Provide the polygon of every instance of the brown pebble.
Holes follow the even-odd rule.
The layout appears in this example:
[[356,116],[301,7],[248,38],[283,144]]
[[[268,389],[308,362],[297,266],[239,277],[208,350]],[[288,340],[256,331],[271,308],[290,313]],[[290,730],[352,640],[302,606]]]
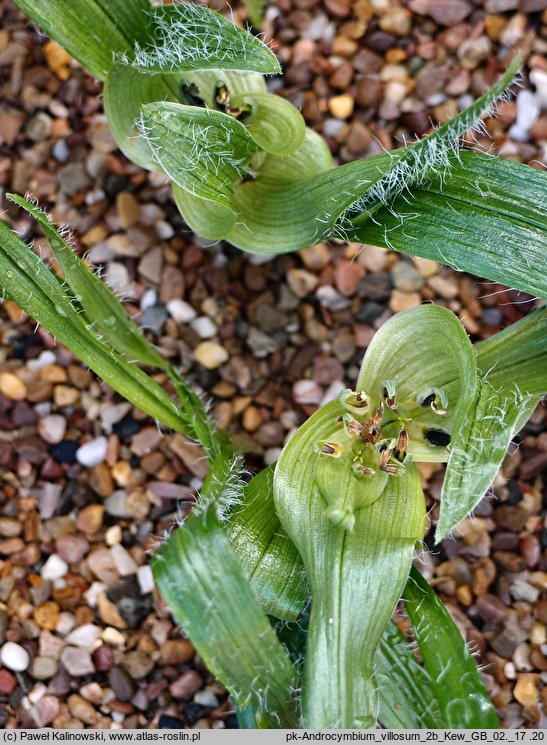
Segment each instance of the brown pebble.
[[161,663],[167,665],[175,665],[187,663],[191,661],[195,653],[194,648],[190,641],[183,639],[172,639],[164,642],[160,647]]
[[136,690],[136,688],[130,677],[126,671],[119,667],[113,667],[110,671],[108,676],[110,686],[118,699],[123,702],[127,702],[131,700]]
[[203,681],[200,675],[194,670],[189,670],[168,687],[169,688],[173,697],[179,699],[190,699],[203,685]]
[[76,522],[76,527],[84,533],[93,534],[97,533],[101,528],[103,524],[103,520],[105,509],[103,505],[96,504],[92,504],[83,508],[78,514]]

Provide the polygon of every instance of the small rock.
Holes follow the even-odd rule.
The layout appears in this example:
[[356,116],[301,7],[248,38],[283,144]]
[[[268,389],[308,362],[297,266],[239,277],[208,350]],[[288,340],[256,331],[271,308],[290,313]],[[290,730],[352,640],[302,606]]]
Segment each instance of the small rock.
[[67,423],[66,419],[60,415],[52,414],[39,419],[37,426],[38,431],[43,440],[51,444],[56,444],[62,441],[66,433]]
[[293,388],[293,398],[296,403],[300,404],[317,405],[321,402],[323,395],[323,389],[312,380],[301,380],[294,383]]
[[91,468],[105,461],[107,453],[108,441],[106,437],[102,436],[90,441],[79,447],[76,453],[76,458],[79,463],[87,468]]
[[102,630],[97,626],[91,623],[86,623],[70,632],[65,639],[66,643],[76,647],[81,647],[88,648],[92,647],[99,638]]
[[17,686],[17,680],[15,676],[11,674],[8,670],[4,669],[0,669],[0,695],[5,696],[10,696],[15,690]]
[[196,318],[197,314],[193,307],[185,301],[178,299],[173,299],[168,302],[166,307],[168,312],[177,323],[187,323]]
[[143,595],[148,594],[153,592],[155,588],[155,583],[150,565],[146,565],[138,567],[137,572],[137,576],[139,584],[140,590]]
[[394,313],[397,313],[420,305],[422,301],[421,295],[416,292],[401,292],[400,290],[394,289],[392,293],[389,305],[390,310]]
[[331,258],[328,246],[324,243],[320,243],[306,248],[299,251],[299,254],[305,266],[313,271],[318,271],[328,264]]
[[133,436],[131,443],[131,452],[140,457],[144,456],[150,453],[160,445],[162,438],[162,434],[158,431],[157,427],[146,427]]
[[45,726],[52,723],[59,714],[60,710],[60,703],[58,698],[53,695],[46,695],[39,699],[39,700],[35,705],[38,716],[42,725]]
[[126,549],[119,543],[113,546],[112,546],[110,550],[117,570],[120,576],[126,576],[134,574],[137,572],[138,566]]
[[518,95],[517,100],[517,109],[516,122],[509,130],[508,135],[516,140],[525,142],[529,140],[529,132],[530,128],[536,120],[540,112],[540,104],[538,99],[530,90],[521,90]]
[[34,678],[41,681],[48,680],[56,675],[58,671],[58,662],[54,659],[44,656],[36,656],[33,661],[32,666],[31,673]]
[[312,293],[316,288],[318,284],[318,278],[313,274],[307,270],[295,268],[290,268],[287,273],[287,281],[290,288],[296,296],[302,298]]
[[401,259],[400,261],[396,262],[391,272],[391,277],[396,288],[404,292],[411,292],[419,290],[423,287],[424,281],[422,276],[412,264]]
[[154,284],[159,284],[161,279],[163,266],[163,254],[161,246],[156,246],[143,255],[139,262],[137,269],[140,276]]
[[538,680],[538,676],[534,674],[526,674],[526,673],[519,676],[516,684],[513,690],[513,694],[516,700],[525,707],[532,707],[537,704],[539,693],[537,681]]
[[207,316],[200,316],[191,321],[190,326],[201,339],[211,339],[217,334],[218,330],[214,322]]
[[540,590],[523,580],[516,580],[511,583],[509,590],[512,597],[516,600],[524,601],[532,604],[536,602],[540,594]]
[[427,12],[439,25],[446,26],[454,26],[462,21],[472,12],[473,8],[471,4],[466,0],[430,0]]
[[136,690],[135,685],[126,671],[119,667],[113,667],[109,673],[109,684],[118,699],[125,702],[130,701]]
[[74,564],[80,562],[87,553],[89,549],[89,543],[83,536],[79,535],[67,534],[56,539],[55,544],[56,551],[62,560],[69,564]]
[[5,667],[14,672],[22,672],[28,669],[30,662],[30,658],[28,652],[21,646],[13,642],[6,642],[0,649],[0,660]]
[[83,163],[71,163],[58,170],[57,177],[60,188],[66,195],[71,196],[82,190],[87,188],[90,184],[90,180],[86,173]]
[[492,46],[490,39],[485,35],[472,39],[466,39],[459,47],[457,53],[461,66],[466,69],[474,69],[490,55]]
[[335,283],[336,287],[341,294],[347,297],[351,297],[356,293],[358,285],[364,274],[364,268],[356,261],[347,261],[343,260],[338,263],[335,269]]
[[83,532],[87,534],[95,534],[102,528],[105,509],[105,506],[98,504],[90,504],[79,511],[76,523],[76,527]]
[[44,580],[54,580],[59,579],[65,576],[69,568],[67,563],[57,554],[52,554],[44,564],[41,571],[41,575]]
[[256,358],[260,359],[274,353],[279,349],[279,345],[275,338],[252,326],[247,337],[247,343]]
[[193,659],[195,652],[194,648],[190,641],[183,639],[171,639],[164,642],[160,647],[161,663],[165,665],[176,665],[189,663]]
[[333,117],[340,120],[347,119],[353,114],[355,102],[352,96],[345,94],[341,94],[336,96],[331,97],[328,102],[328,108]]
[[55,631],[58,623],[60,610],[59,605],[53,601],[48,601],[36,608],[34,612],[34,618],[41,629],[45,629],[51,631]]
[[158,335],[162,332],[163,327],[167,319],[167,309],[162,305],[155,305],[146,308],[140,317],[140,324],[142,328],[149,329],[153,334]]
[[412,23],[412,13],[406,8],[397,5],[393,5],[386,12],[382,14],[379,21],[379,25],[382,30],[390,34],[401,37],[407,36],[410,31]]
[[25,383],[12,373],[4,372],[0,374],[0,393],[2,394],[11,400],[16,401],[22,401],[27,398],[28,392]]
[[66,670],[71,676],[78,677],[90,674],[95,672],[95,670],[89,651],[81,647],[66,646],[61,655],[61,661]]
[[169,689],[173,697],[179,699],[190,699],[203,685],[203,681],[200,675],[194,670],[189,670],[169,686]]
[[458,296],[459,290],[457,282],[449,278],[438,275],[429,278],[427,282],[428,286],[436,292],[441,297],[445,299],[453,299]]
[[97,712],[91,703],[78,694],[73,694],[68,697],[68,706],[71,714],[78,719],[86,724],[93,725],[96,721],[98,716]]
[[139,222],[141,209],[140,204],[133,194],[130,192],[119,192],[116,197],[116,208],[123,228],[127,229]]
[[155,664],[153,659],[147,654],[139,650],[135,650],[126,654],[122,662],[123,666],[134,680],[139,680],[147,676],[154,668]]
[[113,650],[105,644],[103,644],[96,649],[93,653],[93,662],[97,671],[102,672],[107,672],[114,666],[115,659]]
[[339,293],[330,285],[323,285],[317,289],[316,296],[320,304],[334,312],[348,308],[351,304],[350,300]]
[[227,350],[224,347],[217,343],[209,341],[203,341],[194,350],[194,356],[199,365],[208,369],[215,369],[219,367],[227,361],[229,357]]

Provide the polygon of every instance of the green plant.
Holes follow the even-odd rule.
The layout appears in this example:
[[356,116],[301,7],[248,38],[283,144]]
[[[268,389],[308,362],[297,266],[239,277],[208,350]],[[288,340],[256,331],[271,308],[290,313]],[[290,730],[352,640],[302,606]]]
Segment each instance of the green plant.
[[[539,170],[473,152],[459,152],[458,141],[467,130],[478,124],[481,113],[491,112],[517,73],[517,59],[491,90],[465,111],[421,141],[395,151],[333,168],[332,158],[323,140],[305,125],[298,111],[283,99],[267,92],[264,76],[281,72],[276,58],[262,42],[202,6],[184,3],[151,8],[148,0],[65,0],[61,5],[55,0],[15,0],[18,6],[104,83],[105,111],[117,143],[126,156],[142,167],[166,173],[173,180],[173,197],[192,230],[212,240],[225,239],[245,250],[272,254],[294,250],[336,236],[349,241],[366,242],[428,258],[544,298],[546,293],[544,249],[546,178]],[[260,9],[254,4],[251,11],[255,21]]]
[[[365,356],[356,388],[316,411],[287,444],[277,465],[248,479],[229,437],[215,428],[199,399],[174,368],[152,348],[108,288],[91,273],[37,205],[13,194],[10,198],[37,218],[66,278],[62,283],[4,223],[0,223],[0,284],[5,296],[23,308],[128,400],[164,424],[202,443],[211,468],[192,513],[155,552],[151,565],[161,593],[212,672],[226,684],[238,708],[241,727],[369,727],[378,719],[388,727],[497,727],[498,719],[464,642],[445,609],[410,562],[424,532],[424,501],[415,461],[448,461],[437,538],[441,538],[478,503],[493,479],[509,443],[547,388],[547,308],[536,310],[510,328],[473,347],[456,317],[443,307],[425,305],[397,315],[378,331]],[[402,596],[425,664],[420,666],[405,637],[390,621],[392,611]],[[148,374],[126,359],[165,370],[171,379],[177,404]]]

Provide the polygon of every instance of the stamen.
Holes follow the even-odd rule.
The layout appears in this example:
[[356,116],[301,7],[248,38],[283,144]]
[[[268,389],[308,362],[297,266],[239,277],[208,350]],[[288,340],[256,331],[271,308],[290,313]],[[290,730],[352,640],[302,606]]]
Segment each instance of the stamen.
[[339,395],[340,404],[348,411],[356,416],[364,414],[370,407],[370,400],[365,391],[356,392],[349,389],[344,389]]
[[396,382],[393,380],[386,380],[382,382],[382,396],[383,400],[387,406],[391,409],[396,409],[397,405],[395,396],[396,394]]
[[417,402],[420,406],[429,407],[439,416],[445,416],[447,412],[448,402],[448,398],[444,389],[431,388],[418,395]]
[[352,464],[352,468],[353,472],[357,477],[371,476],[375,475],[375,470],[360,463],[356,462]]
[[404,453],[407,451],[409,443],[409,436],[407,431],[403,428],[399,433],[397,440],[397,449],[400,453]]
[[337,458],[341,456],[342,452],[342,448],[340,444],[333,442],[321,441],[314,444],[313,449],[321,456],[327,456]]
[[363,429],[363,425],[356,420],[350,413],[346,413],[339,418],[342,422],[346,435],[353,439],[359,437],[361,434]]

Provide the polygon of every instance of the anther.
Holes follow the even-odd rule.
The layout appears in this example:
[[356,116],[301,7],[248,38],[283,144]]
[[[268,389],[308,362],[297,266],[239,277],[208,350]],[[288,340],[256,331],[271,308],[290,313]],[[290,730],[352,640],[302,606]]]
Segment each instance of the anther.
[[327,456],[337,458],[341,456],[342,452],[342,448],[340,444],[333,442],[320,441],[314,444],[313,448],[315,452],[319,453],[320,456]]
[[383,400],[387,406],[391,409],[396,409],[397,405],[395,396],[396,394],[396,382],[393,380],[386,380],[382,382],[382,394]]

